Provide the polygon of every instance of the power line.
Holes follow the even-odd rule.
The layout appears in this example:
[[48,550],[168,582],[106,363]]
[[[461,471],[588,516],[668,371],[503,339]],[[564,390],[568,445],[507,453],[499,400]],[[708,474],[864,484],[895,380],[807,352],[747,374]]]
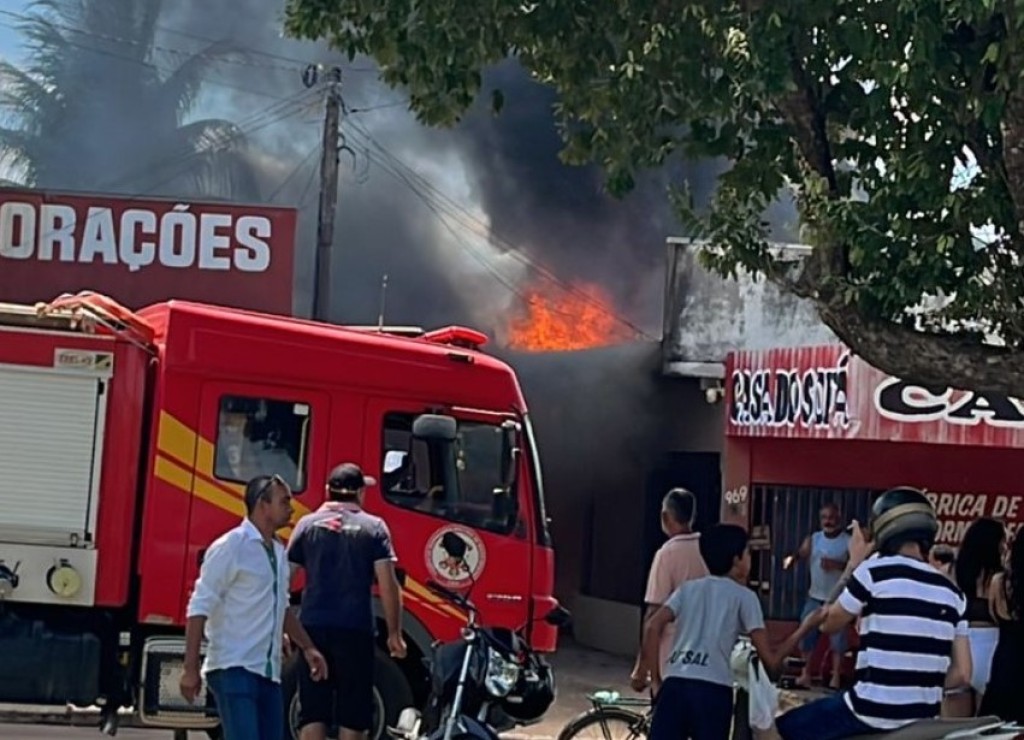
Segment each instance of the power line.
[[627,318],[609,309],[604,303],[563,279],[551,270],[522,252],[520,248],[503,237],[456,202],[375,140],[372,135],[357,123],[350,123],[351,128],[364,137],[380,154],[388,159],[398,169],[405,172],[407,176],[398,175],[410,188],[417,190],[410,180],[416,181],[439,201],[439,205],[455,220],[481,237],[495,239],[504,247],[513,259],[534,270],[569,293],[574,295],[627,327],[640,337],[653,339],[647,332]]
[[[468,248],[468,243],[459,238],[445,219],[445,215],[479,236],[494,239],[503,245],[512,258],[534,270],[582,300],[591,304],[645,338],[649,335],[626,318],[609,311],[604,304],[521,252],[520,248],[502,237],[377,142],[369,132],[355,124],[350,124],[396,169],[387,169],[379,159],[371,157],[390,174],[401,180],[417,194],[461,245]],[[237,59],[221,54],[188,50],[75,28],[40,15],[29,15],[0,9],[0,14],[26,22],[40,22],[71,33],[129,46],[143,46],[150,50],[208,60],[216,64],[233,64],[247,68],[256,67],[294,72],[309,66],[306,61],[236,44],[226,39],[221,41],[207,38],[179,29],[157,25],[160,30],[211,45],[225,42],[229,51],[242,55],[261,57],[288,64],[255,63],[250,59]],[[250,134],[287,117],[296,112],[272,111],[275,106],[256,115],[256,120],[263,118],[265,122],[254,126],[255,121],[239,125],[236,133],[220,143],[222,148],[241,135]],[[163,73],[174,72],[175,67],[167,69],[153,62],[65,39],[66,44],[88,51],[144,66]],[[200,76],[203,82],[277,100],[286,106],[296,101]],[[469,253],[506,287],[525,298],[514,286],[496,272],[476,250],[469,248]],[[354,114],[407,105],[405,100],[349,109]],[[179,163],[208,154],[216,149],[188,150],[183,146],[182,157],[167,158]],[[271,202],[316,151],[315,147],[279,186],[270,198]],[[187,167],[152,186],[147,191],[131,197],[141,197],[165,184],[184,172]],[[345,72],[375,72],[375,69],[348,67]],[[312,176],[303,195],[304,201],[312,182]]]
[[[280,184],[267,198],[268,202],[273,202],[276,198],[287,186],[304,166],[315,158],[319,151],[319,147],[314,145],[310,150],[291,171],[290,173]],[[311,168],[314,173],[316,168]]]
[[[206,59],[220,63],[232,64],[247,67],[257,67],[292,72],[301,70],[301,66],[288,66],[277,64],[255,63],[250,60],[233,59],[220,54],[213,54],[201,51],[191,51],[159,44],[87,30],[67,25],[41,14],[24,14],[0,9],[0,14],[18,19],[24,23],[43,23],[55,29],[99,39],[119,44],[133,46],[171,54],[187,54],[193,57]],[[257,56],[267,56],[257,50],[238,45],[236,53],[247,53]],[[230,41],[208,40],[208,45],[224,43],[230,47]]]
[[[186,143],[173,152],[169,152],[162,162],[150,162],[126,173],[101,183],[98,189],[113,188],[126,181],[132,181],[138,176],[152,170],[159,171],[166,166],[183,162],[190,164],[192,160],[218,150],[226,150],[233,144],[261,130],[301,112],[310,98],[314,97],[309,91],[303,90],[270,106],[257,112],[235,125],[235,130],[230,134],[212,142],[209,147],[197,149]],[[152,187],[156,189],[170,180],[165,180]]]
[[[261,50],[253,49],[250,47],[242,47],[251,53],[291,64],[298,65],[297,69],[302,69],[309,63],[308,60],[299,59]],[[157,28],[166,32],[206,43],[216,43],[218,40],[202,36],[183,30],[157,24]],[[350,66],[344,68],[345,73],[356,72],[360,73],[369,72],[379,72],[378,69],[371,67],[354,67]]]
[[[367,150],[366,155],[386,172],[406,184],[428,207],[465,250],[505,287],[528,303],[533,303],[532,299],[511,283],[492,266],[483,255],[454,233],[446,217],[454,220],[464,228],[485,239],[493,235],[485,226],[480,231],[466,222],[466,218],[478,225],[483,225],[480,221],[385,149],[357,125],[352,124],[358,135],[368,138],[387,159],[386,163]],[[604,303],[565,281],[550,270],[539,265],[507,241],[499,238],[512,258],[540,272],[567,293],[575,295],[602,313],[628,328],[639,337],[651,338],[649,334],[622,315],[608,308]],[[578,318],[555,308],[556,313],[573,318]]]
[[[279,65],[256,64],[247,59],[235,59],[223,54],[217,54],[147,43],[139,40],[107,35],[93,31],[75,28],[53,21],[42,16],[34,16],[0,9],[0,15],[17,19],[23,23],[42,22],[54,28],[82,36],[112,42],[126,46],[143,47],[180,57],[205,59],[216,64],[232,64],[248,69],[255,67],[285,71],[295,73],[310,65],[308,61],[283,57],[242,45],[236,45],[231,51],[238,54],[287,59],[295,64],[287,66]],[[163,66],[154,61],[126,55],[85,43],[62,37],[63,42],[68,45],[85,51],[139,65],[166,74],[175,72],[180,66]],[[203,76],[203,82],[212,85],[267,98],[280,99],[278,95]],[[219,43],[213,40],[206,40],[179,30],[180,35],[203,40],[210,44]],[[375,70],[366,69],[346,68],[346,71],[368,72]],[[17,32],[18,26],[9,23],[4,25]]]
[[[201,156],[209,152],[200,151],[181,158],[175,159],[174,163],[185,164],[171,173],[168,177],[164,178],[144,189],[131,194],[119,194],[115,196],[120,200],[141,200],[151,196],[158,189],[186,172],[190,164],[189,160]],[[256,125],[244,129],[240,128],[236,136],[240,137],[249,135],[289,117],[292,113],[285,109],[269,117],[265,117]],[[58,228],[41,236],[40,239],[48,239],[56,235]],[[88,223],[90,219],[100,215],[100,210],[96,213],[85,218],[84,223]],[[259,114],[253,118],[258,121],[263,116]],[[305,90],[296,97],[309,93]],[[99,186],[98,190],[102,190],[103,186]]]

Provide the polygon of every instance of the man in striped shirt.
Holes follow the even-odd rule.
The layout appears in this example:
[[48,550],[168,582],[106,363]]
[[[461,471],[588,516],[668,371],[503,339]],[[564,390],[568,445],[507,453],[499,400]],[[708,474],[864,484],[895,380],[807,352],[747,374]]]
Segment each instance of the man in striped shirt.
[[885,492],[872,506],[872,541],[868,544],[855,521],[850,547],[850,561],[840,585],[841,593],[830,607],[821,631],[834,634],[860,617],[860,646],[856,666],[856,682],[850,690],[791,710],[777,720],[777,728],[783,740],[832,740],[898,729],[913,722],[939,717],[944,689],[967,685],[971,674],[965,595],[946,577],[926,562],[938,529],[935,512],[927,498],[916,489],[898,488]]

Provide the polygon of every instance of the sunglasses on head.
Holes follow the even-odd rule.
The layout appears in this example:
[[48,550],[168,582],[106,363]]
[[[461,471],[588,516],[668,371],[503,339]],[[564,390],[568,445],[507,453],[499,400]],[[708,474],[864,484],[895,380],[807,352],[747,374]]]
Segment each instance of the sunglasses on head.
[[283,486],[287,486],[286,481],[278,474],[274,474],[262,485],[258,491],[256,498],[258,500],[266,498],[266,497],[272,486],[276,485]]

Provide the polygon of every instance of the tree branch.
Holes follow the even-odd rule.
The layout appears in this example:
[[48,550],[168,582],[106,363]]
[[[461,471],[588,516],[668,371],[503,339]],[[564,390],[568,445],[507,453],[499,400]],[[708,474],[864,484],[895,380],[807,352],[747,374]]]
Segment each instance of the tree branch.
[[906,381],[939,388],[950,387],[1020,398],[1024,398],[1024,383],[1019,369],[1024,366],[1024,352],[1008,350],[964,337],[923,333],[888,321],[866,319],[854,306],[838,302],[831,304],[816,302],[821,320],[856,354],[883,372]]
[[[797,89],[778,100],[776,105],[793,131],[797,146],[801,155],[811,169],[826,180],[830,197],[839,196],[839,190],[827,128],[827,118],[817,84],[808,74],[802,62],[796,45],[794,33],[790,34],[788,44],[791,74]],[[830,245],[815,250],[811,261],[817,264],[810,271],[831,273],[836,276],[846,276],[849,264],[847,250],[843,245]],[[819,287],[825,285],[825,280],[814,280]]]
[[793,36],[789,35],[789,50],[791,73],[797,89],[779,100],[777,106],[793,129],[798,147],[802,156],[816,173],[827,180],[830,192],[838,192],[836,173],[833,165],[831,148],[827,133],[827,120],[816,82],[810,78],[800,59]]
[[[1004,165],[1008,191],[1015,208],[1018,233],[1024,233],[1024,85],[1018,84],[1008,93],[1002,124]],[[1018,74],[1020,69],[1016,67]]]
[[1006,72],[1010,75],[1012,82],[1007,96],[1001,124],[1003,143],[1002,151],[1006,182],[1010,198],[1014,206],[1017,225],[1017,234],[1024,234],[1024,87],[1019,78],[1024,69],[1024,57],[1019,40],[1013,31],[1017,28],[1017,16],[1015,2],[1004,3],[1006,27],[1010,30],[1003,42],[1011,45],[1008,56]]

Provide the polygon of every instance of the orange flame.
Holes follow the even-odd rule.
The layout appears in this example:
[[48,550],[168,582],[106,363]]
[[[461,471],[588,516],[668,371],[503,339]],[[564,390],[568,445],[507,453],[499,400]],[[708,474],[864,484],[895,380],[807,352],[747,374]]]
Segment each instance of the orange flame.
[[619,317],[610,296],[600,286],[582,282],[569,289],[550,285],[528,289],[525,298],[526,307],[522,314],[509,324],[507,346],[512,349],[527,351],[578,350],[619,344],[632,338],[634,334]]

